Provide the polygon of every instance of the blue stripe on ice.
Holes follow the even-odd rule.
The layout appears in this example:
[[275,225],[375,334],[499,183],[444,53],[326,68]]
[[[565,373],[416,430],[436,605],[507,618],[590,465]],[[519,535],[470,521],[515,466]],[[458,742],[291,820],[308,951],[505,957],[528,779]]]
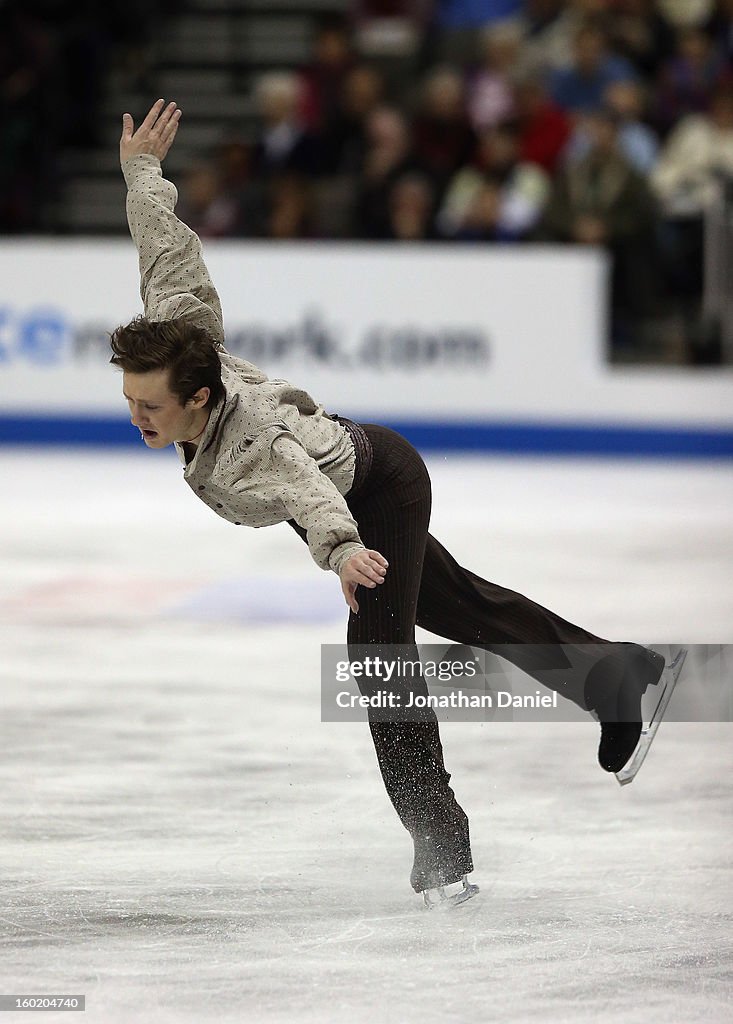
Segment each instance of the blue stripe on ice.
[[348,612],[336,577],[331,574],[326,579],[309,577],[301,580],[285,576],[252,576],[215,583],[168,605],[162,612],[163,617],[190,619],[198,621],[234,622],[264,624],[284,622],[310,624],[346,620]]
[[[609,457],[684,458],[733,458],[733,426],[716,428],[679,425],[578,423],[473,421],[469,422],[394,420],[380,420],[402,433],[422,451],[432,451]],[[45,417],[2,415],[0,419],[0,445],[22,445],[143,447],[138,431],[122,418],[66,416]]]

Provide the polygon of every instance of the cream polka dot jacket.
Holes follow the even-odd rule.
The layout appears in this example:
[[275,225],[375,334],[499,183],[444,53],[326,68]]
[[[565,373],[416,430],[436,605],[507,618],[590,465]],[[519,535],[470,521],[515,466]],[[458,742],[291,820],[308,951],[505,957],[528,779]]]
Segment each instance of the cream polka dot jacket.
[[346,560],[364,547],[344,497],[353,483],[355,463],[354,445],[344,427],[329,418],[308,393],[281,380],[271,380],[255,366],[226,352],[220,302],[204,262],[199,237],[175,216],[177,189],[163,177],[159,160],[148,154],[126,160],[122,168],[128,188],[127,213],[131,234],[139,253],[141,292],[146,317],[156,322],[185,316],[206,330],[218,346],[226,395],[213,409],[193,459],[187,464],[182,446],[175,444],[184,467],[184,478],[195,494],[219,515],[235,525],[262,527],[293,519],[306,531],[310,553],[320,568],[338,573]]

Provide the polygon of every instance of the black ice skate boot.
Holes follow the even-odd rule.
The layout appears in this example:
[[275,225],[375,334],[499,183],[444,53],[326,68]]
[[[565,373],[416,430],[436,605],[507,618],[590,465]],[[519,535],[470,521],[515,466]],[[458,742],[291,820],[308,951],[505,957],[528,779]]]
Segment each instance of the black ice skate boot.
[[[453,904],[461,902],[478,892],[478,888],[465,881],[466,877],[473,869],[467,816],[463,813],[452,825],[420,834],[413,834],[414,860],[410,878],[411,885],[416,892],[423,893],[426,905],[431,906],[447,899]],[[459,882],[462,887],[456,892],[452,892]],[[467,895],[463,894],[465,890],[471,890]]]
[[601,767],[609,773],[619,772],[630,759],[640,739],[642,728],[641,699],[648,686],[657,684],[664,672],[665,660],[661,654],[634,644],[616,645],[626,649],[608,656],[592,669],[586,682],[585,693],[587,707],[596,713],[601,725],[601,738],[598,753],[598,760]]

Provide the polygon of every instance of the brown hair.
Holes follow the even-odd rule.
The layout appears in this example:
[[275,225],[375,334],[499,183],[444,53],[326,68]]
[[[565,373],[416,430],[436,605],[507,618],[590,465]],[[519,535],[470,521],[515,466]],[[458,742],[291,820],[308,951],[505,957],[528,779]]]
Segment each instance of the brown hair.
[[201,387],[208,387],[211,394],[206,408],[211,408],[226,394],[221,377],[221,365],[217,349],[207,332],[182,318],[156,322],[139,315],[127,325],[118,327],[109,337],[113,353],[110,362],[128,373],[144,373],[161,369],[169,371],[169,388],[183,406]]

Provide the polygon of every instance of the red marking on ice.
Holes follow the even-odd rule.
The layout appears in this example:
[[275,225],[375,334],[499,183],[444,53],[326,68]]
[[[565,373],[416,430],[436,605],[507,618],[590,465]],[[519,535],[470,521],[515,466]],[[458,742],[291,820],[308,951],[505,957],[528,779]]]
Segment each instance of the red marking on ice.
[[91,578],[79,576],[64,577],[23,588],[11,597],[0,598],[0,614],[5,621],[29,621],[48,620],[85,622],[107,620],[114,616],[115,621],[144,619],[161,612],[172,600],[196,591],[206,581],[186,579],[162,579],[137,575],[121,577],[99,577]]

